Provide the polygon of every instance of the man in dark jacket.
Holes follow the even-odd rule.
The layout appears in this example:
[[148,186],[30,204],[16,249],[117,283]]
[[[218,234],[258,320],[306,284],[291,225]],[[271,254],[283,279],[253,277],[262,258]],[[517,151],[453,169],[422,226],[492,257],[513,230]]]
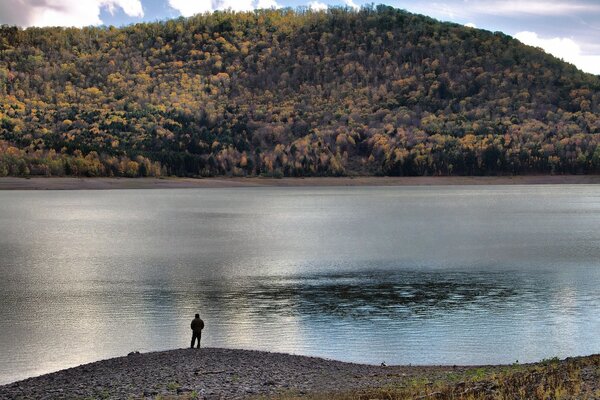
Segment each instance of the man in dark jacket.
[[199,314],[195,314],[195,318],[192,320],[191,324],[191,328],[193,332],[191,344],[191,348],[194,348],[194,344],[197,338],[198,343],[197,344],[197,348],[200,348],[201,333],[203,328],[204,328],[204,323],[202,319],[200,319]]

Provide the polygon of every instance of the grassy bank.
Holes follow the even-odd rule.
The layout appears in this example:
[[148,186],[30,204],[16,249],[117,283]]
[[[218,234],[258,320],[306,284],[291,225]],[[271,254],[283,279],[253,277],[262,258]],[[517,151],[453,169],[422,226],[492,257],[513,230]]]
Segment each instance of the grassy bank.
[[[507,399],[600,399],[600,355],[585,357],[571,358],[564,360],[554,359],[544,360],[536,364],[482,367],[469,369],[460,373],[450,372],[442,377],[430,377],[424,376],[406,380],[400,379],[398,383],[379,388],[348,392],[310,394],[302,398],[313,400],[356,400],[379,399],[397,400],[410,399],[458,399],[462,400]],[[301,397],[293,393],[276,397],[280,400],[291,400]]]

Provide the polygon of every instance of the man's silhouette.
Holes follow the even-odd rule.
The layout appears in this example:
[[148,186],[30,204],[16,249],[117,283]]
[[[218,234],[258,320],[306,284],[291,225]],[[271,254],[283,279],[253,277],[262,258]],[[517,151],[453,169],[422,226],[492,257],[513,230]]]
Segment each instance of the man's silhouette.
[[194,348],[194,344],[197,338],[198,343],[197,344],[197,348],[200,348],[201,334],[202,330],[204,327],[204,323],[202,319],[200,319],[199,314],[195,314],[195,318],[192,320],[191,324],[191,328],[193,332],[191,344],[191,348]]

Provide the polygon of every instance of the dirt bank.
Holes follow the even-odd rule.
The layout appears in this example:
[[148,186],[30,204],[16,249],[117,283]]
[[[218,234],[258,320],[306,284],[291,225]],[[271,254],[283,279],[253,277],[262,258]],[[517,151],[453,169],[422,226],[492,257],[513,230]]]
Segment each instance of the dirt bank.
[[502,185],[563,184],[600,184],[600,175],[560,175],[558,176],[518,176],[496,177],[322,177],[300,178],[206,178],[202,179],[182,178],[108,178],[36,177],[26,178],[8,177],[0,178],[0,190],[92,190],[115,189],[147,189],[253,187],[351,186],[397,186],[456,185]]

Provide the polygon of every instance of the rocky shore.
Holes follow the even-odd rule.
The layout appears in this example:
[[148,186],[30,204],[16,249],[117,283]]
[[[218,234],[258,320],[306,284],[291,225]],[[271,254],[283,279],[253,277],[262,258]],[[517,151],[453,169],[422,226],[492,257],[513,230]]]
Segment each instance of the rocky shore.
[[319,358],[256,351],[213,348],[183,349],[142,354],[135,352],[127,356],[100,361],[5,385],[0,387],[0,399],[232,399],[254,399],[274,397],[285,400],[305,396],[311,400],[333,399],[344,400],[361,398],[414,399],[490,399],[494,398],[545,399],[600,399],[600,355],[571,358],[565,360],[551,359],[534,364],[502,366],[380,366],[347,363]]
[[398,366],[391,367],[364,365],[286,354],[215,348],[183,349],[142,354],[134,353],[127,356],[100,361],[5,385],[0,387],[0,399],[73,399],[100,398],[107,399],[150,398],[184,395],[190,398],[221,399],[239,399],[288,393],[301,395],[311,392],[335,392],[361,388],[378,387],[423,376],[443,376],[450,371],[461,371],[467,367],[420,367]]

